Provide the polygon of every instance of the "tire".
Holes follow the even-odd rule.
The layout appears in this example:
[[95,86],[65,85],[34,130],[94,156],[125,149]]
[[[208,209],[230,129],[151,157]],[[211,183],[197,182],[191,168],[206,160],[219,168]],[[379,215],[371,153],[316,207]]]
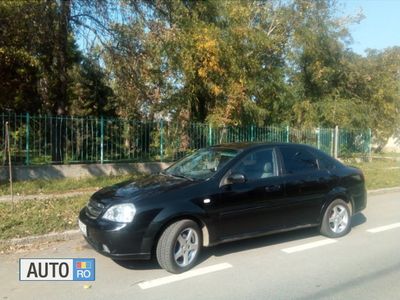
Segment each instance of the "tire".
[[198,225],[194,221],[185,219],[178,221],[168,226],[161,235],[157,243],[156,254],[157,260],[160,266],[167,271],[175,274],[184,272],[190,269],[195,265],[200,253],[202,245],[202,236]]
[[328,206],[324,214],[320,229],[321,234],[331,238],[336,238],[341,237],[347,234],[351,229],[351,211],[348,203],[340,199],[336,199]]

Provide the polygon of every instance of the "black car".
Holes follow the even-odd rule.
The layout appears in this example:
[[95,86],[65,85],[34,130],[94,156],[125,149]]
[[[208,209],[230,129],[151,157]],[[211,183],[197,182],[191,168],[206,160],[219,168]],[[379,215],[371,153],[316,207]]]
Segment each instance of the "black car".
[[172,273],[180,273],[193,267],[202,248],[229,241],[309,227],[318,227],[322,234],[332,238],[342,237],[351,230],[351,216],[366,208],[366,191],[363,173],[358,169],[346,166],[323,152],[307,145],[275,143],[266,144],[240,143],[219,145],[199,150],[177,162],[161,173],[146,176],[136,181],[129,181],[105,188],[93,194],[89,202],[79,215],[79,224],[87,241],[99,252],[114,259],[150,259],[154,253],[161,267]]

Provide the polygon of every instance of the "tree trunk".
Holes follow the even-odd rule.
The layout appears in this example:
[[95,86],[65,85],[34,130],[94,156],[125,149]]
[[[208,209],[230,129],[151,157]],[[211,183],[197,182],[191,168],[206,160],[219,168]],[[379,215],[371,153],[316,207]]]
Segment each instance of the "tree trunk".
[[[70,30],[69,21],[70,21],[71,5],[71,0],[61,0],[59,6],[59,11],[58,15],[55,51],[54,58],[55,56],[55,69],[58,74],[54,74],[56,77],[53,93],[55,98],[53,112],[58,116],[62,116],[66,114],[67,101],[68,73],[67,75],[68,65],[68,38]],[[54,134],[52,136],[52,161],[56,163],[64,162],[65,154],[65,148],[66,142],[65,129],[66,123],[60,119],[58,120],[54,120],[57,124],[57,130],[53,130]]]

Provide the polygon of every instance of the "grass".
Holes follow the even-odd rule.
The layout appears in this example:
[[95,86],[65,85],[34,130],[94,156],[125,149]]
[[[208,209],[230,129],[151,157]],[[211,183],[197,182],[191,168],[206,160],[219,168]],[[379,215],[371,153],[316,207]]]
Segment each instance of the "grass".
[[373,153],[372,156],[375,157],[389,157],[400,158],[400,153],[392,152],[389,152],[385,153]]
[[23,237],[34,235],[39,235],[54,232],[60,232],[71,229],[77,229],[77,217],[80,209],[86,205],[89,197],[83,196],[78,197],[58,199],[27,201],[20,201],[15,204],[14,210],[11,203],[0,203],[0,240]]
[[[135,178],[139,175],[131,175],[107,176],[81,178],[73,179],[75,178],[58,179],[54,180],[45,179],[26,181],[22,181],[14,182],[13,186],[14,194],[25,195],[63,193],[80,190],[89,189],[97,189],[101,187],[108,186],[131,178]],[[0,185],[0,195],[10,195],[9,185],[10,184],[6,183]]]
[[377,159],[370,162],[357,163],[349,164],[361,168],[365,176],[367,189],[370,190],[376,189],[393,187],[400,186],[400,161],[386,160],[381,159]]
[[[71,229],[77,229],[77,217],[80,209],[86,205],[89,195],[70,197],[67,196],[55,199],[51,199],[19,201],[15,202],[15,207],[9,202],[0,203],[0,240],[45,234],[52,232],[60,232]],[[22,195],[39,194],[51,194],[55,193],[60,194],[83,189],[96,189],[114,184],[125,180],[137,178],[143,175],[139,174],[129,174],[131,175],[107,176],[89,178],[46,180],[37,180],[16,182],[14,185],[14,192]],[[4,184],[0,186],[0,195],[5,195],[9,193],[8,184]]]

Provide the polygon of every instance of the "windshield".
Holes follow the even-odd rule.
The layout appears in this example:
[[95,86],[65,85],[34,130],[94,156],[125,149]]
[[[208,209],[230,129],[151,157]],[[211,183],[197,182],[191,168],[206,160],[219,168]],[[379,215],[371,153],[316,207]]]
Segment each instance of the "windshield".
[[225,165],[240,152],[236,150],[232,149],[201,149],[181,160],[167,169],[164,173],[172,176],[183,177],[189,179],[207,179],[213,176],[215,172],[221,169]]

